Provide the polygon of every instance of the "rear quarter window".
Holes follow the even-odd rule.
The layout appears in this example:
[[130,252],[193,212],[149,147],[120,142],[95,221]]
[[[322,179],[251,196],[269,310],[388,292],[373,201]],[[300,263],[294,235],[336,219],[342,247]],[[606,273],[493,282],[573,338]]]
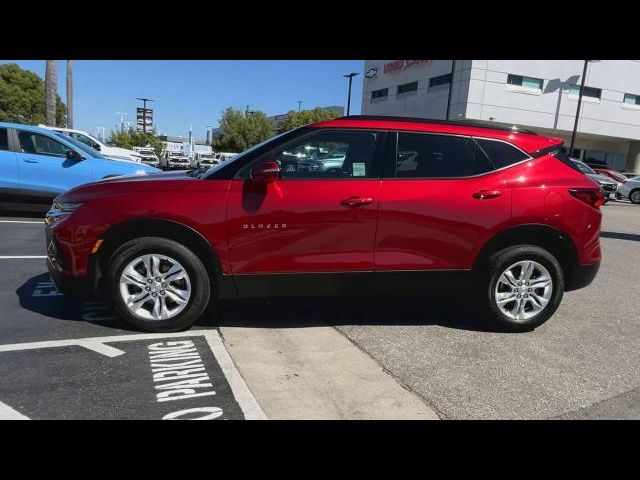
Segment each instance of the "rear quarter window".
[[509,144],[501,141],[475,138],[476,142],[486,154],[497,170],[527,159],[529,156],[520,150]]
[[0,150],[9,150],[7,129],[5,128],[0,128]]

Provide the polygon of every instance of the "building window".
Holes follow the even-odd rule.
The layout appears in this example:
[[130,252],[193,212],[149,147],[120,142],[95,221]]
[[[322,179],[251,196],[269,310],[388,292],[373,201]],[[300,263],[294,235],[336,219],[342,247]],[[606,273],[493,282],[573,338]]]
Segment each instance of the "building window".
[[636,105],[640,105],[640,95],[637,95],[625,93],[623,103],[628,104]]
[[371,99],[373,100],[387,97],[388,95],[388,88],[386,88],[377,90],[371,92]]
[[[587,97],[597,99],[599,100],[601,95],[601,89],[590,87],[585,86],[583,89],[583,97]],[[580,90],[580,86],[571,84],[570,87],[569,94],[570,96],[579,97]]]
[[509,73],[506,84],[534,90],[542,90],[543,86],[543,79],[536,78],[510,74]]
[[417,91],[418,87],[418,83],[417,81],[415,82],[409,83],[397,86],[397,93],[398,95]]
[[439,76],[430,78],[429,83],[429,89],[439,86],[446,85],[451,83],[451,74],[447,74]]

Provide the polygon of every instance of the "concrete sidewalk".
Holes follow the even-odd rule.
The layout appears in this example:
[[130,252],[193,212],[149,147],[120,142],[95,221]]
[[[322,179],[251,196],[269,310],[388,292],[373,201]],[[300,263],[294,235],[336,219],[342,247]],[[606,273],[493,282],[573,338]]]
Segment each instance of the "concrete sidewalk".
[[226,347],[253,394],[268,418],[273,419],[438,419],[438,415],[418,397],[400,385],[375,362],[334,328],[328,327],[283,328],[220,327]]

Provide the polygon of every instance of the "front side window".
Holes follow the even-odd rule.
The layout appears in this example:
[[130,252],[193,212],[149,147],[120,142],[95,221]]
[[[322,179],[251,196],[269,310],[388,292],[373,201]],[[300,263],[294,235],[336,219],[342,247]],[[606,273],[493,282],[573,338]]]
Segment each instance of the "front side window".
[[71,137],[91,147],[96,150],[99,150],[99,145],[94,141],[92,139],[85,135],[74,132],[71,132]]
[[462,137],[432,134],[408,133],[399,133],[396,156],[396,178],[451,178],[472,176],[492,170],[485,156],[475,153],[470,139]]
[[266,156],[263,160],[274,160],[279,163],[283,179],[364,178],[371,177],[377,139],[377,134],[373,132],[355,131],[326,131],[311,135],[302,140],[287,145]]
[[22,131],[18,131],[18,135],[21,151],[22,153],[48,155],[64,157],[70,149],[61,143],[48,136],[34,132]]
[[6,128],[0,128],[0,150],[9,150],[8,139],[8,133]]

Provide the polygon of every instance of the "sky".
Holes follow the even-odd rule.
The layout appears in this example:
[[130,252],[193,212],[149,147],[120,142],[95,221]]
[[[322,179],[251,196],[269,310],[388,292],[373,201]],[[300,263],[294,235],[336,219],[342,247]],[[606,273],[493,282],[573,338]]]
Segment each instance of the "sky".
[[[154,124],[160,134],[187,135],[191,123],[195,137],[205,138],[207,125],[216,127],[222,111],[228,107],[263,111],[268,115],[275,115],[298,109],[298,100],[302,101],[302,109],[337,105],[347,107],[348,80],[342,76],[353,71],[361,74],[353,79],[351,106],[351,114],[360,114],[364,60],[256,60],[192,61],[182,60],[126,61],[104,60],[76,60],[73,66],[74,94],[74,127],[95,134],[98,127],[105,127],[108,133],[120,124],[121,116],[115,112],[127,112],[123,120],[135,123],[136,108],[143,105],[135,97],[144,97],[155,99],[146,106],[154,110]],[[0,60],[0,64],[13,63],[44,78],[45,60]],[[66,102],[66,61],[60,60],[58,64],[58,90],[61,98]]]

